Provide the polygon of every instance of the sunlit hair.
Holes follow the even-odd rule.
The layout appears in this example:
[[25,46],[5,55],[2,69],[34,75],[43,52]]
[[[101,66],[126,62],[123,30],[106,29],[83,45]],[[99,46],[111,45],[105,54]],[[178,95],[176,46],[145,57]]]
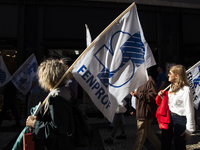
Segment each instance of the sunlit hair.
[[[40,64],[38,68],[38,80],[40,87],[47,91],[50,91],[50,89],[53,89],[58,82],[60,80],[67,70],[66,66],[58,60],[52,59],[47,59]],[[68,76],[68,74],[61,82],[58,87],[60,86],[64,86],[66,82],[66,81],[69,77]]]
[[183,88],[185,85],[189,86],[189,85],[188,81],[185,67],[181,65],[177,65],[170,67],[169,70],[176,75],[180,75],[179,76],[176,80],[175,78],[175,82],[171,84],[171,88],[173,90],[169,93],[174,93],[179,89]]

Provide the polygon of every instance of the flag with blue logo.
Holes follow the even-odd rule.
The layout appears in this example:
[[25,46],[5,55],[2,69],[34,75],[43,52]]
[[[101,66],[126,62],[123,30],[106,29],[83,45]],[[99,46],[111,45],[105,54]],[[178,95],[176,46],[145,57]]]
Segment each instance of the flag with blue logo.
[[3,58],[4,57],[0,56],[0,87],[2,87],[3,86],[11,80],[11,76],[3,60]]
[[194,106],[197,110],[198,109],[200,101],[200,61],[199,64],[198,62],[196,66],[191,69],[189,70],[191,71],[187,71],[187,75],[188,81],[190,85],[192,93],[193,93],[193,98]]
[[87,48],[92,42],[92,40],[90,32],[88,27],[86,23],[85,25],[86,29],[86,40]]
[[36,76],[38,64],[36,58],[34,54],[32,54],[20,67],[13,75],[12,77],[12,81],[13,83],[19,91],[25,95],[28,93],[32,85],[32,82],[35,76]]
[[94,103],[107,119],[112,122],[115,113],[118,106],[122,105],[122,101],[126,95],[143,84],[148,80],[148,77],[146,69],[156,64],[155,60],[149,47],[144,37],[143,31],[138,17],[137,10],[135,3],[133,3],[104,30],[89,46],[81,55],[75,62],[72,70],[73,75],[86,92],[87,92]]

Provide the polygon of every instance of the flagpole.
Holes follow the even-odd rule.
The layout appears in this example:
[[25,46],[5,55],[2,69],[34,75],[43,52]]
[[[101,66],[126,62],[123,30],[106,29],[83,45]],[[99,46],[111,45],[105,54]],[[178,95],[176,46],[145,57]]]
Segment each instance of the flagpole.
[[[135,4],[135,2],[133,3],[123,12],[111,23],[99,34],[91,44],[87,47],[75,61],[68,69],[62,77],[58,82],[53,89],[57,88],[57,87],[65,77],[71,70],[74,66],[85,53],[89,50],[100,37],[106,33],[109,28],[110,30],[110,27],[114,25],[120,18],[132,8]],[[45,104],[49,96],[49,94],[45,99],[42,104],[43,105]]]
[[[200,64],[200,61],[198,62],[189,69],[185,72],[187,73],[198,65]],[[163,90],[164,91],[165,91],[169,88],[171,84]]]

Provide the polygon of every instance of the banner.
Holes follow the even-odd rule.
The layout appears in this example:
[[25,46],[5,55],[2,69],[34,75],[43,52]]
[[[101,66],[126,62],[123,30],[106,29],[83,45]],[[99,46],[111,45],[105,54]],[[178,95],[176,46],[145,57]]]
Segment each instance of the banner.
[[87,25],[88,24],[85,24],[86,30],[86,38],[87,48],[92,42],[92,40],[89,29]]
[[200,101],[200,62],[198,65],[193,68],[189,71],[187,73],[188,81],[190,85],[192,93],[193,93],[193,98],[194,106],[197,110],[198,109]]
[[141,25],[138,17],[136,5],[134,3],[128,8],[107,27],[90,45],[81,55],[75,62],[72,71],[74,77],[88,94],[94,103],[107,119],[112,122],[116,109],[120,105],[122,105],[122,101],[126,95],[143,84],[148,80],[148,76],[146,70],[146,68],[150,67],[156,64],[154,58],[150,49],[144,37]]
[[2,56],[0,56],[0,87],[2,87],[3,86],[11,80],[11,76],[3,60]]
[[37,62],[36,58],[34,54],[32,54],[20,67],[17,71],[13,74],[12,79],[13,84],[15,85],[17,89],[25,95],[28,93],[32,85],[33,78],[36,76],[37,70],[38,65]]

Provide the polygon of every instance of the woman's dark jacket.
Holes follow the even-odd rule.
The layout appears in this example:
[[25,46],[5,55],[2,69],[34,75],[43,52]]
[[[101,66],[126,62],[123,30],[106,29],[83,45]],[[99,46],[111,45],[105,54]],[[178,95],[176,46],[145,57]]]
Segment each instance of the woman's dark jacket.
[[32,132],[35,138],[41,140],[47,148],[49,150],[62,150],[66,149],[73,150],[74,146],[72,141],[67,134],[68,131],[73,129],[74,125],[73,115],[71,106],[66,102],[69,97],[71,97],[67,88],[66,87],[62,87],[55,90],[53,94],[51,94],[48,100],[44,106],[42,111],[41,112],[38,116],[38,118],[34,125],[33,132]]

